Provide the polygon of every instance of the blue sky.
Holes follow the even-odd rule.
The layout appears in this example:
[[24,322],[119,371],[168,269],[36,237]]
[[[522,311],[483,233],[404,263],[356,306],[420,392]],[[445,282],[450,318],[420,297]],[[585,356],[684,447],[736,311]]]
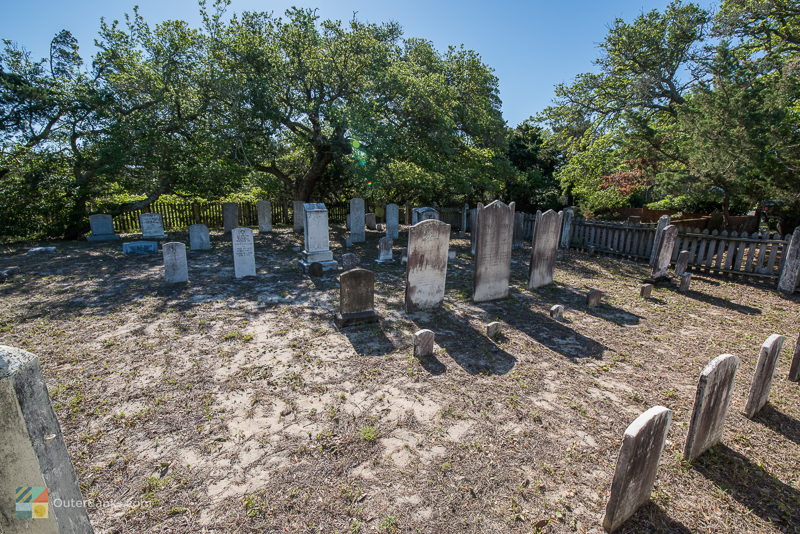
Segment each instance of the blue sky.
[[[597,44],[602,41],[609,27],[617,16],[629,21],[642,12],[665,7],[669,0],[573,0],[497,1],[347,0],[286,1],[270,0],[232,0],[231,10],[238,12],[249,10],[272,11],[279,14],[292,5],[317,8],[322,18],[349,19],[355,11],[359,19],[371,22],[394,20],[400,23],[406,35],[430,39],[440,49],[460,44],[477,51],[499,78],[504,118],[513,126],[544,108],[551,101],[554,84],[571,80],[575,75],[592,69],[592,61],[597,55]],[[79,39],[83,55],[94,52],[93,42],[102,16],[110,20],[120,19],[137,4],[149,24],[178,17],[196,24],[200,21],[196,0],[158,0],[120,1],[80,0],[72,2],[44,0],[40,1],[1,0],[0,38],[14,40],[40,57],[47,54],[50,39],[61,29],[68,29]],[[712,0],[699,0],[700,5],[707,7],[717,5]]]

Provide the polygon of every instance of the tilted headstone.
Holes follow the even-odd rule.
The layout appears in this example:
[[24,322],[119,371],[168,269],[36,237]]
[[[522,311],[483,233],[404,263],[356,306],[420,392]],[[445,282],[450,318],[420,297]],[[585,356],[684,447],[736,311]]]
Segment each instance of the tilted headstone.
[[408,231],[408,240],[405,297],[405,308],[407,312],[430,309],[440,306],[444,297],[447,269],[450,228],[449,224],[436,220],[426,220],[410,227]]
[[349,200],[350,218],[350,234],[353,243],[365,242],[365,206],[364,199],[360,198],[354,198]]
[[651,266],[655,266],[661,247],[661,242],[664,230],[670,224],[671,220],[668,215],[664,215],[659,218],[656,229],[649,264]]
[[87,241],[96,242],[120,240],[120,237],[115,233],[113,225],[113,219],[111,215],[107,214],[94,214],[89,216],[89,221],[91,233],[87,238]]
[[342,267],[344,271],[346,271],[358,267],[360,263],[360,259],[357,254],[351,253],[346,253],[342,255]]
[[379,318],[374,309],[374,273],[361,268],[354,268],[343,273],[340,277],[340,310],[335,319],[336,324],[341,328],[355,324],[377,322]]
[[263,233],[272,232],[272,213],[270,200],[261,200],[256,203],[259,229],[259,232]]
[[524,224],[525,214],[520,212],[521,213],[515,213],[514,218],[512,249],[516,250],[522,248],[524,243]]
[[226,202],[222,204],[223,224],[223,230],[226,234],[239,226],[239,207],[237,203],[233,202]]
[[602,291],[594,289],[590,289],[587,295],[586,299],[586,303],[588,307],[594,307],[600,305],[602,298],[605,295]]
[[739,359],[730,354],[724,354],[714,359],[705,367],[701,373],[696,393],[693,410],[684,449],[684,459],[691,462],[712,446],[721,440],[724,426],[733,390],[735,376],[739,363]]
[[385,236],[380,239],[378,244],[379,254],[375,262],[384,263],[393,263],[393,253],[392,249],[393,243],[389,237]]
[[419,207],[413,209],[412,214],[412,226],[424,220],[439,220],[440,218],[439,212],[435,208],[429,207]]
[[758,360],[752,381],[745,412],[746,418],[752,418],[765,406],[768,401],[772,381],[776,366],[777,360],[785,338],[781,335],[775,334],[771,334],[761,347]]
[[367,229],[372,230],[376,230],[377,227],[376,216],[374,213],[366,213],[365,216],[365,224]]
[[680,276],[684,274],[688,270],[689,254],[691,253],[687,250],[680,251],[676,260],[675,269],[675,275]]
[[399,206],[393,203],[386,205],[386,236],[395,241],[399,238]]
[[792,361],[790,366],[789,377],[788,377],[790,381],[800,381],[800,336],[799,334],[796,344]]
[[305,202],[301,200],[294,200],[293,203],[293,231],[296,233],[302,233],[304,230],[305,219],[304,212],[304,208]]
[[692,277],[691,273],[685,273],[680,276],[680,281],[679,290],[681,293],[685,293],[689,291]]
[[157,213],[141,213],[139,216],[141,232],[144,239],[162,239],[167,237],[164,230],[162,214]]
[[[93,530],[86,511],[76,475],[55,413],[52,406],[37,356],[21,349],[0,345],[0,469],[0,532],[15,532],[75,534],[91,534]],[[53,506],[57,502],[68,504],[61,506]]]
[[778,283],[778,289],[783,292],[791,294],[796,290],[800,276],[800,225],[794,231],[790,242],[786,250],[786,256]]
[[158,253],[158,242],[154,241],[132,241],[122,243],[122,250],[123,254],[142,254],[140,255]]
[[655,480],[658,466],[671,422],[672,411],[662,406],[655,406],[641,414],[625,431],[621,448],[618,457],[614,476],[602,526],[609,532],[613,532],[635,513],[637,509],[649,500]]
[[414,356],[417,358],[427,358],[433,356],[435,335],[433,331],[426,329],[421,329],[413,334],[412,339],[413,337]]
[[180,242],[170,242],[163,245],[162,249],[164,264],[164,276],[167,283],[179,283],[188,282],[188,265],[185,244]]
[[486,333],[487,337],[491,339],[495,339],[502,331],[502,323],[498,322],[499,321],[495,321],[490,323],[486,326]]
[[652,278],[656,281],[667,277],[668,271],[677,237],[678,229],[675,225],[669,225],[664,228],[660,242],[659,251],[652,272]]
[[256,276],[256,270],[254,252],[254,244],[253,231],[249,228],[235,228],[231,231],[235,278],[252,277]]
[[550,317],[558,320],[563,318],[564,309],[564,305],[553,305],[550,309]]
[[498,200],[478,210],[478,231],[474,263],[473,286],[473,302],[483,302],[507,297],[509,290],[510,266],[515,203],[506,204]]
[[210,232],[207,226],[203,224],[194,224],[189,226],[189,234],[190,250],[211,250]]
[[574,217],[574,210],[570,208],[566,208],[563,212],[562,219],[562,225],[560,237],[560,246],[564,249],[568,249],[570,244],[572,232],[572,228]]
[[640,297],[648,299],[651,298],[653,288],[653,284],[646,283],[648,284],[643,284],[640,289]]
[[300,261],[301,266],[306,269],[314,262],[318,262],[322,264],[324,270],[338,269],[338,263],[333,258],[333,254],[330,249],[328,219],[328,211],[323,203],[305,203],[303,209],[305,219],[304,226],[304,244],[303,257]]
[[559,246],[559,239],[561,224],[561,219],[554,210],[549,210],[537,219],[533,241],[529,269],[528,289],[535,289],[552,283],[557,251]]

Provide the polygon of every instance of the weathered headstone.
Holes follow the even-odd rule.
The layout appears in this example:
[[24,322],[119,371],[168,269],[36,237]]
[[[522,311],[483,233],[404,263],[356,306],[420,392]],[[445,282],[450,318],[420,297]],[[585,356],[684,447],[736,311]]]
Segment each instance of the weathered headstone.
[[668,215],[664,215],[659,218],[654,238],[649,264],[651,266],[655,266],[661,247],[661,242],[664,230],[670,224],[671,220]]
[[778,289],[785,293],[792,294],[797,287],[800,279],[800,225],[794,231],[790,242],[786,250],[786,258],[784,261],[778,285]]
[[256,276],[256,270],[254,252],[254,244],[253,231],[249,228],[235,228],[231,230],[235,278],[252,277]]
[[562,225],[560,237],[560,246],[564,249],[568,249],[570,244],[572,232],[572,228],[574,217],[574,210],[571,208],[567,208],[563,210],[562,221]]
[[781,335],[775,334],[771,334],[761,347],[745,410],[745,414],[747,418],[752,418],[765,406],[768,401],[772,381],[776,366],[777,360],[785,338]]
[[690,288],[691,280],[692,276],[691,273],[685,273],[680,276],[679,292],[684,293],[688,292]]
[[185,244],[180,242],[170,242],[163,245],[162,249],[164,264],[164,276],[167,283],[179,283],[188,282],[188,265]]
[[309,276],[315,278],[322,277],[324,273],[324,269],[322,263],[318,262],[312,262],[307,268],[307,272]]
[[333,258],[333,254],[330,249],[328,219],[328,211],[323,203],[305,203],[303,209],[305,219],[304,226],[304,244],[303,257],[300,261],[301,266],[306,269],[314,262],[320,262],[325,270],[338,269],[338,263]]
[[379,318],[374,309],[374,273],[361,268],[354,268],[343,273],[340,277],[340,310],[335,319],[336,323],[340,328],[361,323],[377,322]]
[[515,203],[505,204],[498,200],[478,210],[478,231],[474,264],[473,283],[473,301],[478,303],[507,297],[509,290],[510,268]]
[[672,224],[665,227],[660,240],[658,252],[655,265],[653,266],[652,275],[652,280],[661,280],[666,278],[671,260],[677,236],[678,228]]
[[[91,534],[93,530],[88,517],[75,472],[41,372],[38,358],[27,351],[0,345],[0,451],[0,531],[13,533]],[[68,503],[80,503],[70,506],[54,506],[55,502]],[[18,502],[14,495],[21,497]]]
[[479,211],[483,206],[483,203],[478,203],[477,208],[470,210],[470,246],[471,248],[470,253],[474,256],[476,252],[477,240],[478,226],[477,219]]
[[489,339],[494,339],[501,333],[502,329],[502,323],[498,322],[499,321],[495,321],[490,323],[486,326],[486,334]]
[[643,284],[640,289],[640,297],[643,298],[647,299],[651,298],[653,288],[653,284],[652,284],[646,283],[648,284]]
[[346,253],[342,255],[342,267],[344,271],[346,271],[358,267],[360,263],[360,259],[357,254],[351,253]]
[[376,215],[373,213],[366,213],[365,216],[365,224],[367,229],[372,230],[376,230],[377,224],[376,219]]
[[441,305],[444,295],[447,270],[450,229],[450,225],[439,220],[426,220],[410,227],[408,231],[407,265],[406,272],[405,307],[408,312],[435,308]]
[[739,363],[739,359],[730,354],[724,354],[714,359],[705,367],[701,373],[696,393],[693,410],[684,449],[684,459],[691,462],[712,446],[721,440],[724,424],[733,390],[735,376]]
[[407,247],[403,247],[401,250],[401,264],[407,264],[408,259],[407,252],[408,251]]
[[162,215],[158,213],[141,213],[139,216],[141,232],[143,239],[162,239],[167,237],[164,231],[163,220]]
[[524,224],[525,214],[520,212],[514,214],[514,221],[513,234],[512,249],[516,250],[522,248],[524,244]]
[[293,203],[293,231],[296,233],[302,233],[304,229],[305,222],[304,209],[305,202],[301,200],[294,200]]
[[226,202],[222,204],[223,226],[223,230],[226,234],[239,226],[239,207],[237,203],[233,202]]
[[427,358],[433,356],[435,335],[433,331],[426,329],[421,329],[413,334],[413,338],[414,356],[417,358]]
[[605,295],[602,291],[594,289],[590,289],[587,295],[586,299],[586,303],[588,307],[594,307],[600,305],[602,298]]
[[553,305],[550,309],[550,317],[554,319],[559,320],[563,318],[564,309],[564,305]]
[[120,237],[115,233],[113,225],[113,219],[111,215],[107,214],[94,214],[89,216],[89,221],[91,233],[86,239],[92,242],[111,241],[120,240]]
[[272,213],[270,200],[261,200],[256,203],[259,229],[259,232],[263,233],[272,232]]
[[532,290],[552,283],[557,251],[559,246],[559,238],[561,226],[561,218],[552,210],[548,210],[537,219],[532,242],[532,247],[527,288]]
[[210,233],[208,227],[203,224],[194,224],[189,226],[189,234],[190,250],[210,250],[211,248]]
[[613,532],[635,513],[638,508],[649,500],[655,480],[658,465],[671,422],[672,411],[662,406],[656,406],[644,412],[625,430],[603,522],[603,527],[609,532]]
[[350,234],[353,243],[365,242],[365,206],[364,199],[360,198],[354,198],[349,200],[350,218]]
[[380,239],[378,244],[379,254],[375,262],[384,263],[393,263],[393,253],[392,248],[393,244],[392,240],[387,236],[385,236]]
[[465,203],[462,208],[460,234],[461,238],[465,236],[468,228],[468,220],[470,211],[469,204]]
[[685,273],[688,268],[689,256],[690,252],[687,250],[680,251],[676,260],[675,269],[675,275],[679,277]]
[[395,241],[399,238],[399,206],[393,203],[386,205],[386,236]]
[[158,249],[158,242],[154,241],[139,241],[123,242],[122,249],[123,254],[150,254],[157,253]]
[[435,208],[429,207],[419,207],[413,209],[412,214],[412,226],[424,220],[439,220],[440,218],[439,212]]
[[792,361],[790,365],[789,377],[788,377],[790,381],[800,381],[800,335],[799,335],[796,343],[793,357]]

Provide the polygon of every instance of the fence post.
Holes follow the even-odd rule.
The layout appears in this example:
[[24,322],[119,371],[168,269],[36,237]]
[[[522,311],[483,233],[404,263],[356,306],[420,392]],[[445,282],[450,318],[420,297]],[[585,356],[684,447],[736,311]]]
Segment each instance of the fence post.
[[794,292],[798,284],[798,279],[800,276],[800,225],[794,231],[791,240],[784,251],[785,259],[778,283],[778,290],[790,294]]

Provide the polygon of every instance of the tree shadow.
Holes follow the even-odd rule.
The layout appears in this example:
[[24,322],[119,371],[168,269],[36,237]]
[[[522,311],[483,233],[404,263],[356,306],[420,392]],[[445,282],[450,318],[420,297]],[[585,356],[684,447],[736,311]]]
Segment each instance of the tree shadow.
[[[762,313],[761,309],[745,305],[733,303],[728,300],[703,293],[695,290],[690,289],[682,295],[688,297],[710,305],[727,309],[746,315],[758,315]],[[674,292],[679,292],[676,287],[669,288]]]
[[346,327],[339,330],[348,340],[358,354],[362,356],[382,356],[394,352],[396,348],[392,341],[384,333],[380,323],[368,323],[370,324],[355,325]]
[[637,510],[634,514],[614,532],[618,534],[639,534],[644,532],[655,534],[689,534],[693,532],[682,523],[672,518],[658,505],[652,502],[648,502]]
[[693,465],[696,470],[733,498],[781,532],[793,534],[800,523],[800,491],[784,483],[777,479],[760,466],[753,463],[743,455],[722,444],[718,444],[697,459]]
[[[560,302],[566,301],[571,308],[578,309],[582,309],[585,313],[621,326],[630,326],[638,324],[642,317],[612,305],[602,302],[598,306],[592,307],[588,307],[586,303],[586,293],[577,291],[567,286],[553,285],[548,287],[550,288],[550,296]],[[647,299],[657,302],[657,299]]]
[[800,445],[800,421],[777,410],[773,405],[768,403],[752,420],[761,424],[784,436],[795,443]]

